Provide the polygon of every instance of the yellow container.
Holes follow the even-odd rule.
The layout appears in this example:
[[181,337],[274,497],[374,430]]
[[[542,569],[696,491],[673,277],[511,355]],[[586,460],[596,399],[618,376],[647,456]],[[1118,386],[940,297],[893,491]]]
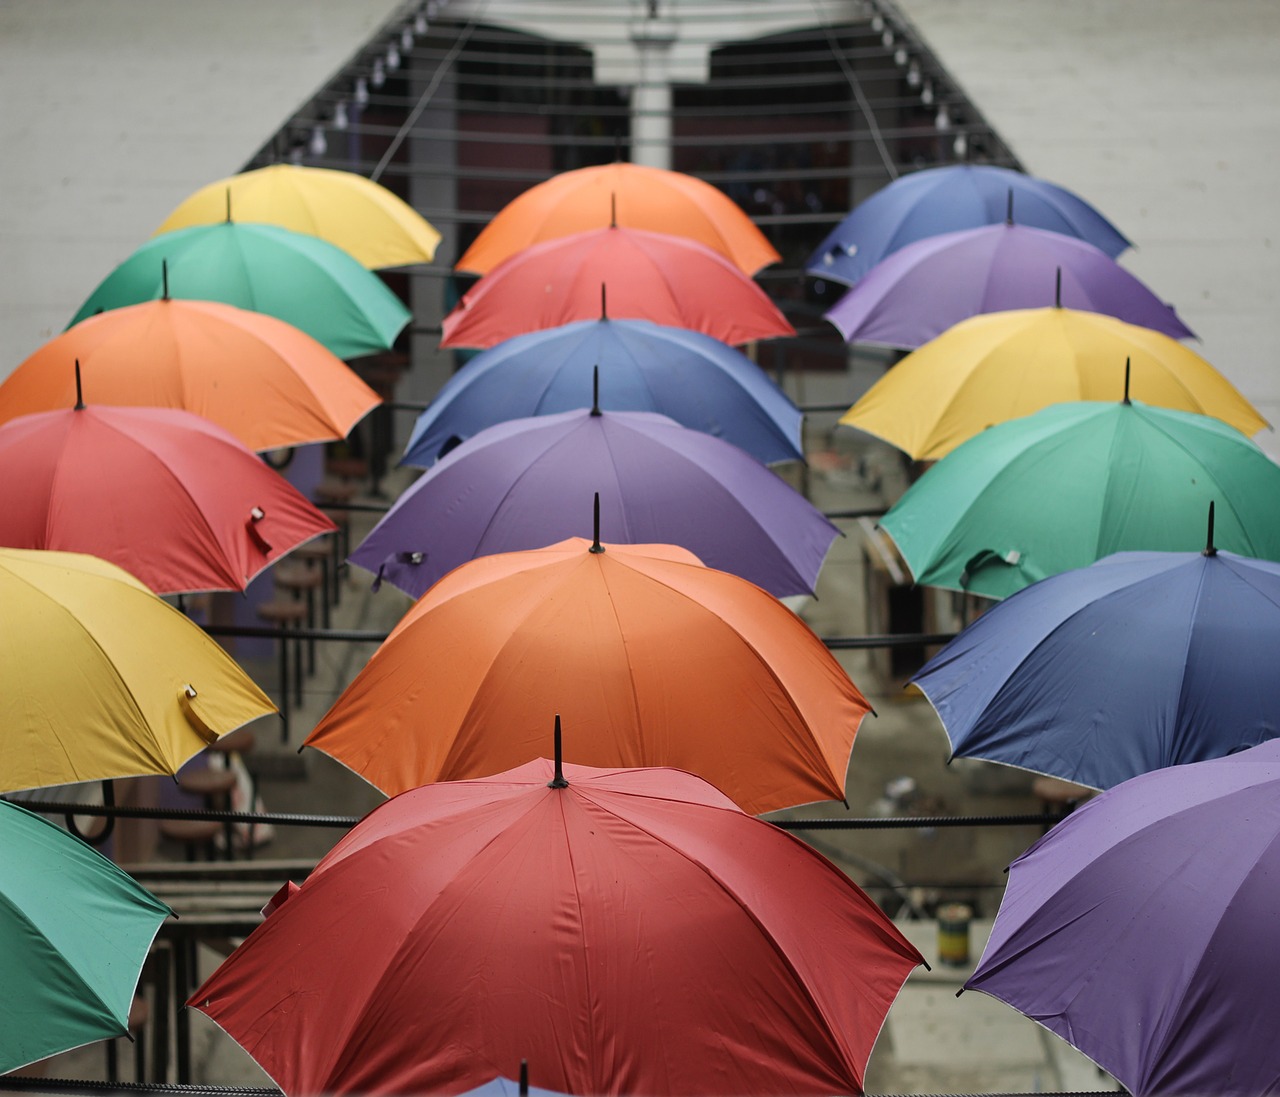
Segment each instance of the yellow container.
[[941,963],[959,966],[968,964],[970,960],[970,950],[969,929],[973,911],[968,905],[960,903],[951,903],[939,907],[936,916],[938,931],[938,958]]

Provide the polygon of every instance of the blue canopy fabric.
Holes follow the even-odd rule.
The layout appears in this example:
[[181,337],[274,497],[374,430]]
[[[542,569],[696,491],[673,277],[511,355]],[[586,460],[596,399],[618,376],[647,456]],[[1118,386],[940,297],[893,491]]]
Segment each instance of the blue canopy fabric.
[[1280,735],[1280,677],[1275,670],[1275,653],[1280,645],[1280,564],[1226,553],[1123,552],[1035,583],[991,608],[953,640],[912,679],[938,711],[956,756],[988,759],[1101,790],[1155,769],[1224,756]]

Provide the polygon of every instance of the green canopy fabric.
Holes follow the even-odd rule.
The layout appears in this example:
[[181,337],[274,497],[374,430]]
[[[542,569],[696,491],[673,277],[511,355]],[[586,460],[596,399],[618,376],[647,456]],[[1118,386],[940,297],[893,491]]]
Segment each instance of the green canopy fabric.
[[1280,467],[1243,434],[1215,418],[1132,403],[1077,402],[1054,405],[1032,415],[995,425],[949,453],[910,487],[879,523],[905,559],[916,583],[1003,598],[1042,578],[1089,564],[1123,550],[1192,551],[1203,546],[1205,514],[1211,501],[1216,504],[1218,547],[1241,555],[1280,561]]
[[302,330],[343,360],[389,350],[412,314],[382,280],[341,249],[321,239],[264,223],[226,221],[176,230],[151,238],[111,273],[81,306],[69,327],[96,313],[169,296],[181,299],[215,301],[274,316]]
[[110,862],[70,833],[11,803],[0,800],[0,988],[0,1074],[60,1052],[127,1032],[129,1010],[142,965],[157,931],[170,909]]

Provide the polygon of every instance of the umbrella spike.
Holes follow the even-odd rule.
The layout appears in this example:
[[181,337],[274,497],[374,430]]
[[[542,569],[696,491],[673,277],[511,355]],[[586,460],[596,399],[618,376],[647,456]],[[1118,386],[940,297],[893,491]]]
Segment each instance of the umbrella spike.
[[1214,542],[1215,508],[1215,504],[1212,499],[1209,504],[1208,512],[1207,533],[1206,546],[1202,554],[1207,557],[1215,556],[1217,552]]
[[168,282],[167,259],[162,259],[162,300],[168,301],[170,299]]
[[225,219],[227,223],[232,223],[231,200],[231,188],[227,186],[225,193]]
[[590,414],[594,417],[598,417],[602,414],[599,403],[599,367],[597,363],[593,368],[593,395],[592,406]]
[[1061,298],[1062,276],[1062,270],[1060,266],[1056,269],[1055,292],[1055,308],[1062,308]]
[[616,192],[611,191],[611,215],[610,228],[617,228],[616,207]]
[[554,773],[553,778],[546,787],[558,789],[568,787],[568,783],[563,774],[562,761],[562,735],[560,714],[556,713],[555,718],[553,741],[554,745]]
[[82,392],[81,367],[78,357],[75,362],[76,403],[73,410],[83,410],[86,406],[83,400]]
[[1130,392],[1131,358],[1126,357],[1125,378],[1124,382],[1123,405],[1131,405]]
[[1014,195],[1014,189],[1010,187],[1007,193],[1007,201],[1006,224],[1012,226],[1014,223],[1013,215]]
[[607,309],[607,288],[606,283],[601,282],[601,313],[600,320],[608,320]]
[[529,1092],[528,1063],[527,1059],[522,1058],[520,1067],[519,1080],[519,1092],[521,1097],[525,1097]]
[[594,493],[593,508],[593,543],[589,551],[596,554],[603,553],[605,550],[600,541],[600,497],[598,492]]

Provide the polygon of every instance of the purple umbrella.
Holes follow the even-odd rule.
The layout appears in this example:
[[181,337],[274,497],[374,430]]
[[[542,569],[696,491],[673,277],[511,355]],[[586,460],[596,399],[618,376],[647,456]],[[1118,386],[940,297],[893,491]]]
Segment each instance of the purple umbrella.
[[710,567],[736,574],[779,596],[811,593],[826,552],[839,531],[811,504],[764,465],[738,447],[654,413],[583,410],[519,419],[486,428],[452,450],[409,488],[350,556],[351,561],[417,598],[447,572],[475,557],[542,547],[575,536],[592,537],[592,495],[600,495],[600,538],[615,543],[669,543],[689,549]]
[[930,236],[899,249],[875,266],[825,314],[849,342],[874,343],[903,348],[919,347],[955,324],[978,314],[1058,305],[1108,315],[1180,339],[1194,336],[1169,305],[1163,303],[1140,281],[1093,244],[1056,232],[1007,223]]
[[1276,912],[1280,909],[1280,739],[1226,757],[1159,770],[1125,781],[1081,807],[1012,863],[1006,891],[981,962],[965,986],[991,994],[1047,1027],[1118,1078],[1133,1095],[1255,1095],[1280,1091],[1280,996],[1280,950],[1275,947]]

